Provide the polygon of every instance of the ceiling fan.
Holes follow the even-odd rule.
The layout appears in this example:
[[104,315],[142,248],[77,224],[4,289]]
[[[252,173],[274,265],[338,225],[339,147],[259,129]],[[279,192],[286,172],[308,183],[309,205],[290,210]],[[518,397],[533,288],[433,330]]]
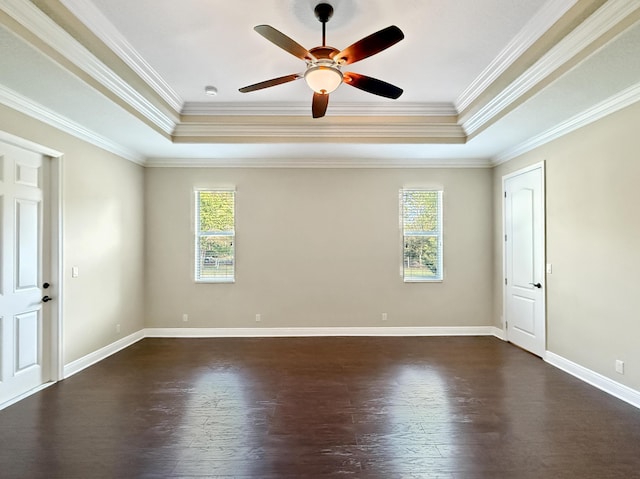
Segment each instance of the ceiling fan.
[[326,45],[326,24],[333,14],[333,7],[327,3],[320,3],[314,9],[315,15],[322,24],[322,45],[308,50],[281,32],[269,25],[257,25],[254,30],[271,42],[300,59],[306,61],[306,70],[302,73],[296,73],[268,80],[238,89],[243,93],[251,92],[304,78],[309,87],[313,90],[312,111],[313,118],[323,117],[326,112],[330,94],[343,83],[373,94],[396,100],[404,92],[401,88],[378,79],[352,72],[342,72],[341,67],[364,59],[385,50],[404,38],[403,32],[396,26],[389,26],[362,39],[341,51]]

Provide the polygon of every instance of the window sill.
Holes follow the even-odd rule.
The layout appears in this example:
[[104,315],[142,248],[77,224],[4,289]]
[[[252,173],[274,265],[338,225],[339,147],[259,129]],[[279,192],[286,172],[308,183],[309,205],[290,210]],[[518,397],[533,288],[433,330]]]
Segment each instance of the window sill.
[[413,279],[403,278],[403,282],[406,283],[442,283],[444,279]]
[[196,278],[195,283],[204,284],[231,284],[235,283],[235,279],[197,279]]

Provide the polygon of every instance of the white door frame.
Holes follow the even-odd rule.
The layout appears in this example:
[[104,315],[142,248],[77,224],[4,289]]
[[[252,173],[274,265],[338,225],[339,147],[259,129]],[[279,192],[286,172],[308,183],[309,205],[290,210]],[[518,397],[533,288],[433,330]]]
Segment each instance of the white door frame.
[[541,270],[543,273],[541,282],[543,286],[542,303],[542,309],[544,318],[542,326],[542,333],[544,340],[543,357],[541,358],[545,359],[547,349],[546,324],[547,320],[546,301],[546,198],[546,175],[545,162],[544,160],[503,176],[502,179],[501,202],[502,208],[502,249],[503,271],[501,283],[502,287],[502,308],[503,314],[501,320],[504,333],[504,340],[509,341],[509,336],[506,324],[507,298],[507,289],[505,286],[505,278],[507,278],[507,252],[506,243],[504,240],[506,233],[506,213],[505,202],[506,182],[512,178],[529,172],[539,168],[541,169],[541,181],[542,213],[543,219],[540,234],[542,236],[541,247],[542,253],[540,261],[542,261]]
[[[50,277],[51,288],[47,293],[55,299],[51,303],[49,309],[51,328],[50,348],[51,354],[49,361],[50,367],[49,374],[51,381],[34,390],[30,391],[27,395],[63,379],[63,345],[63,268],[63,239],[62,180],[63,154],[58,151],[0,130],[0,141],[43,155],[50,161],[50,171],[49,183],[46,187],[46,197],[48,204],[50,247]],[[21,396],[1,405],[6,407],[25,396]]]

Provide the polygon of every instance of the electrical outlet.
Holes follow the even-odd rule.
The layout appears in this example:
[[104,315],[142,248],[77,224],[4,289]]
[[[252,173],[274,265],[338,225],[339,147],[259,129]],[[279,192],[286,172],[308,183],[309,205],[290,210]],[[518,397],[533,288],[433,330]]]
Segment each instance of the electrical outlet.
[[188,314],[186,313],[185,312],[182,316],[182,321],[184,322],[188,322]]
[[121,331],[121,326],[122,325],[118,324],[116,326],[116,333],[120,333]]
[[259,313],[258,312],[255,316],[255,320],[256,322],[260,322],[261,320],[261,314]]
[[624,361],[620,360],[616,360],[615,363],[615,368],[616,372],[620,374],[624,374]]
[[387,321],[388,317],[387,313],[385,312],[383,312],[381,316],[382,316],[382,321]]

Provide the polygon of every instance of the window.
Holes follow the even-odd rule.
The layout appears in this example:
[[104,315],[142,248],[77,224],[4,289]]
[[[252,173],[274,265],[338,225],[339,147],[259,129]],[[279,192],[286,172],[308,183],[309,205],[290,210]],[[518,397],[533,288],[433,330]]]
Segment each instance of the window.
[[200,282],[235,282],[235,192],[228,190],[201,190],[195,192],[195,281]]
[[403,277],[405,282],[442,281],[442,191],[411,189],[402,189],[401,194],[401,216],[403,239]]

